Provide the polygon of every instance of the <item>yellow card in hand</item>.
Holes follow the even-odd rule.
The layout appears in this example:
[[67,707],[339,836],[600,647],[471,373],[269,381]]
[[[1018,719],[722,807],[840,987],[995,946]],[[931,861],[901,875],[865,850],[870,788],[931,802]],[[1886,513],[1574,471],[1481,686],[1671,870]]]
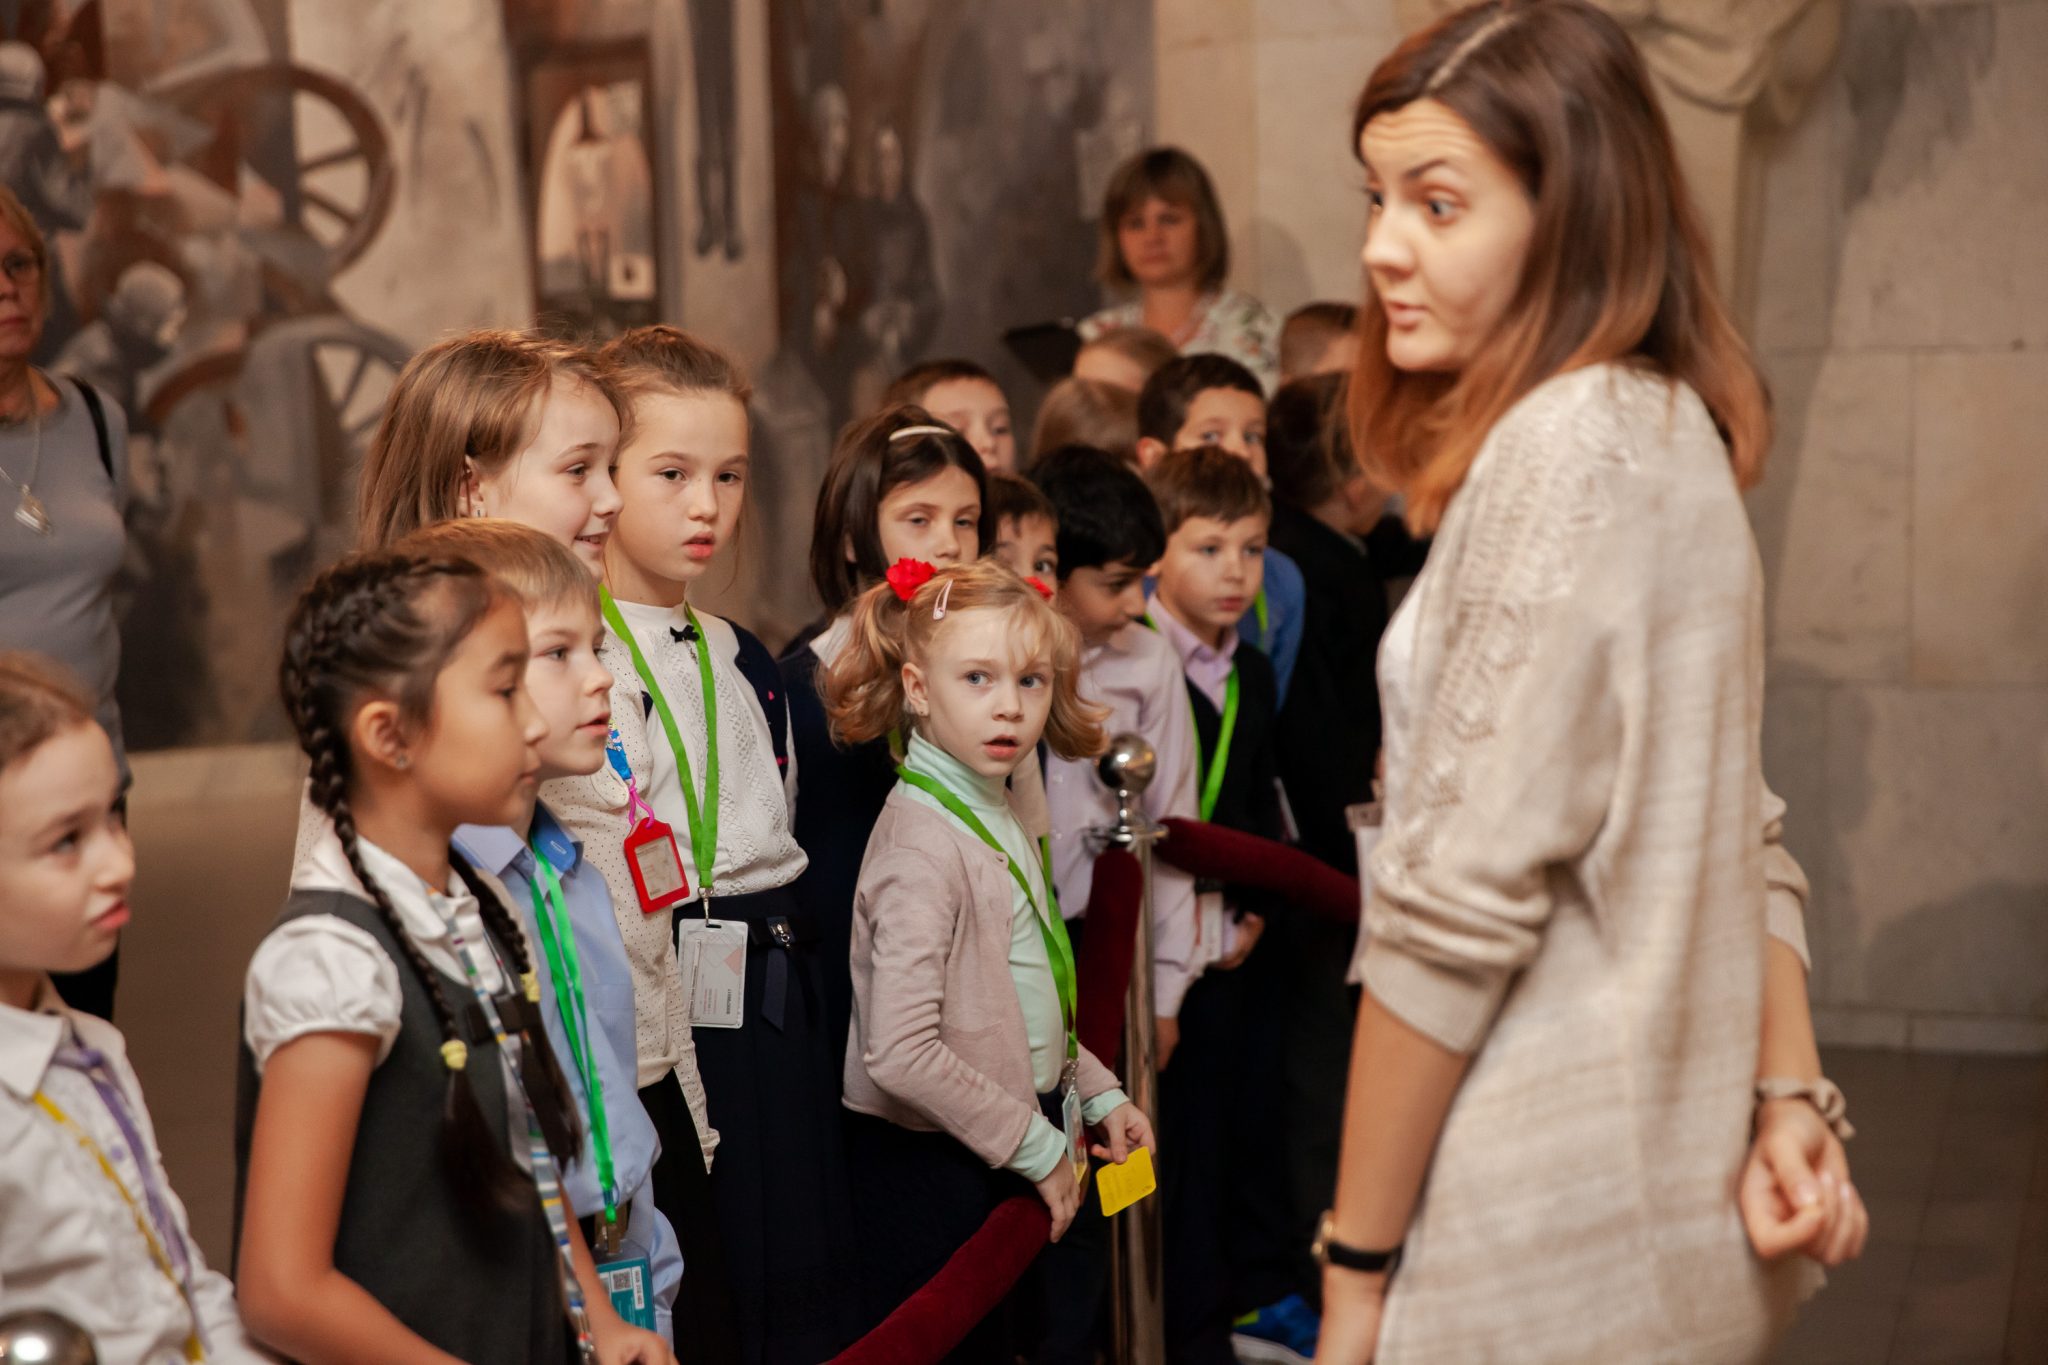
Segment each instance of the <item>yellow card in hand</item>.
[[1097,1166],[1096,1173],[1101,1206],[1105,1216],[1110,1216],[1154,1193],[1158,1189],[1150,1148],[1140,1147],[1130,1152],[1124,1164],[1102,1163]]

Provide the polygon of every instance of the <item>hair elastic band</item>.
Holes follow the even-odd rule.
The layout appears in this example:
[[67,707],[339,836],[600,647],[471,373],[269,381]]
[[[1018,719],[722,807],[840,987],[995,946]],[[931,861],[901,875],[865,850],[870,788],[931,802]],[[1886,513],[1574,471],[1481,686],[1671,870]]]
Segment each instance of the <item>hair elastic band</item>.
[[458,1039],[449,1039],[440,1046],[440,1053],[447,1069],[451,1071],[461,1071],[465,1069],[468,1056],[467,1044]]
[[944,619],[946,612],[954,579],[949,576],[943,585],[933,610],[933,621]]
[[930,424],[921,424],[902,428],[890,434],[888,440],[892,443],[905,438],[924,435],[947,436],[958,436],[957,432],[949,427]]

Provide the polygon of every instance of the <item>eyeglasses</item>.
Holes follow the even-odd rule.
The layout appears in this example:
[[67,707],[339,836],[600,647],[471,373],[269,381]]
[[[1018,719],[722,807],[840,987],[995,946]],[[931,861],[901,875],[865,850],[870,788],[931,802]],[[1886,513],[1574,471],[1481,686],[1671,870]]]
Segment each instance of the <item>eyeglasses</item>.
[[0,258],[0,271],[14,284],[25,285],[35,282],[41,273],[42,264],[39,258],[27,252],[17,251]]

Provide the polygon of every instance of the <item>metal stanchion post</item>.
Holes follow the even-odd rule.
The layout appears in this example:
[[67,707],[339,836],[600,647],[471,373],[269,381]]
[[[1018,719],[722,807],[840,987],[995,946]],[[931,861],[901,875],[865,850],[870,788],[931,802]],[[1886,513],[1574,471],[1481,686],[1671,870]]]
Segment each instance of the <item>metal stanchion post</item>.
[[[1118,797],[1116,824],[1090,832],[1101,848],[1125,848],[1138,859],[1142,892],[1136,931],[1136,951],[1125,1004],[1123,1082],[1133,1102],[1158,1126],[1158,1089],[1153,992],[1152,847],[1165,833],[1136,804],[1156,773],[1156,753],[1142,735],[1118,734],[1097,767],[1100,778]],[[1154,1196],[1123,1212],[1114,1223],[1112,1300],[1115,1359],[1121,1365],[1164,1365],[1162,1200]]]
[[27,1309],[0,1316],[0,1365],[10,1365],[14,1362],[36,1362],[40,1365],[98,1365],[99,1358],[91,1337],[73,1321],[53,1312],[37,1309]]

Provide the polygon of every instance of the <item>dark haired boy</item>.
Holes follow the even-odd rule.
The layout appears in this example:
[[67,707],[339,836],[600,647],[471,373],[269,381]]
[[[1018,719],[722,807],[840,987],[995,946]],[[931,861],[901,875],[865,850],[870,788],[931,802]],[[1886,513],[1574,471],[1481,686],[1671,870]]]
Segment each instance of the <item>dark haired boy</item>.
[[[1164,638],[1141,624],[1145,612],[1144,575],[1164,551],[1166,538],[1157,507],[1142,478],[1121,459],[1092,447],[1069,445],[1052,450],[1033,467],[1032,478],[1057,515],[1058,605],[1081,635],[1079,691],[1086,700],[1108,707],[1107,733],[1135,732],[1149,741],[1158,756],[1155,776],[1140,802],[1152,820],[1197,816],[1193,716],[1178,657]],[[1039,1260],[1046,1324],[1038,1361],[1090,1360],[1092,1336],[1107,1283],[1107,1220],[1089,1214],[1098,1205],[1093,1181],[1084,1208],[1066,1237]],[[1218,932],[1201,933],[1193,879],[1162,862],[1154,862],[1152,886],[1157,1059],[1163,1072],[1173,1063],[1182,999],[1219,953]],[[1083,915],[1092,887],[1095,853],[1088,834],[1115,822],[1116,800],[1098,778],[1093,761],[1047,758],[1045,776],[1054,876],[1062,912],[1072,924],[1077,945],[1085,949]]]
[[1036,577],[1048,587],[1056,587],[1058,575],[1057,516],[1049,499],[1030,481],[1013,474],[992,471],[989,480],[986,517],[995,527],[992,555],[1022,577]]
[[[1232,971],[1252,953],[1276,898],[1252,888],[1198,886],[1200,923],[1220,936],[1222,958],[1188,989],[1180,1014],[1178,1061],[1160,1080],[1160,1123],[1176,1134],[1164,1176],[1166,1335],[1171,1359],[1230,1359],[1235,1309],[1258,1308],[1250,1327],[1260,1346],[1312,1347],[1317,1323],[1299,1299],[1284,1313],[1270,1306],[1292,1290],[1255,1297],[1263,1287],[1240,1282],[1246,1240],[1262,1245],[1289,1223],[1280,1174],[1230,1159],[1232,1154],[1274,1145],[1271,1104],[1247,1105],[1242,1097],[1281,1067],[1277,1032],[1246,1014],[1246,972]],[[1277,692],[1270,660],[1237,633],[1262,580],[1271,506],[1263,484],[1247,462],[1212,446],[1166,453],[1153,465],[1148,478],[1168,534],[1147,617],[1181,662],[1196,729],[1199,814],[1210,823],[1276,840],[1286,837],[1277,774]]]
[[[1246,461],[1263,482],[1266,476],[1266,403],[1263,389],[1250,370],[1228,357],[1212,354],[1181,356],[1155,372],[1140,395],[1138,456],[1141,468],[1148,469],[1168,451],[1205,446],[1216,446]],[[1239,630],[1243,638],[1265,652],[1272,661],[1281,702],[1287,698],[1302,635],[1305,597],[1299,569],[1282,553],[1269,547],[1265,559],[1264,584]]]

